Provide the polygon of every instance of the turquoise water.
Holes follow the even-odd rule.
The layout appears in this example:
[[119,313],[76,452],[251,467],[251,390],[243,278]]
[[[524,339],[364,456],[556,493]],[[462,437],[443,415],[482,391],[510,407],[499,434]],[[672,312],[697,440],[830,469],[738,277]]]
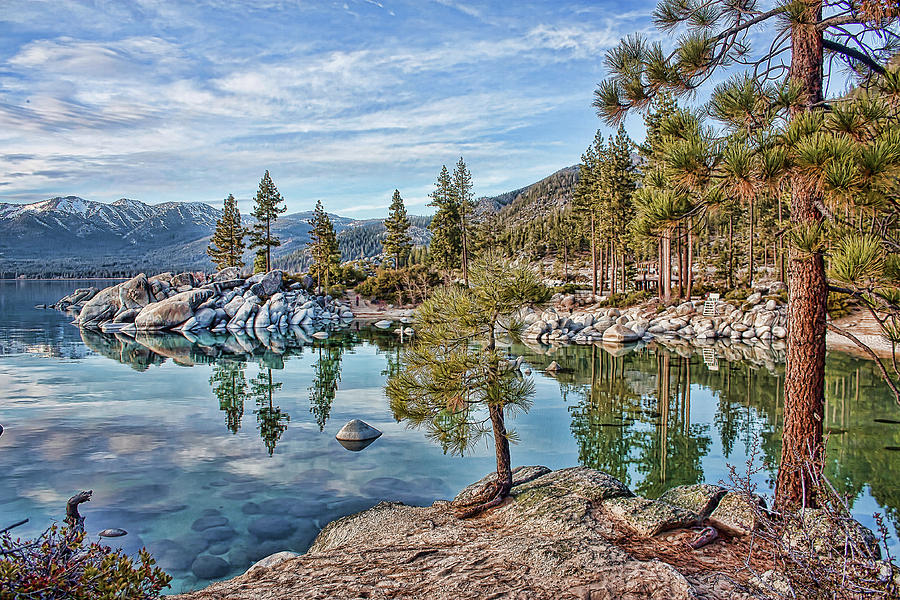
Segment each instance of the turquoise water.
[[[32,308],[39,303],[51,303],[85,282],[0,282],[0,478],[0,527],[28,516],[30,523],[14,531],[23,536],[39,534],[52,519],[62,520],[66,498],[83,489],[92,489],[95,497],[83,507],[88,532],[119,526],[130,533],[113,541],[130,552],[147,545],[174,578],[171,592],[192,589],[245,570],[255,559],[280,550],[304,551],[325,522],[389,499],[421,504],[448,497],[493,468],[493,450],[482,444],[464,457],[447,456],[422,433],[395,421],[381,387],[401,351],[392,334],[361,328],[300,346],[283,339],[267,340],[268,348],[250,340],[185,339],[179,336],[131,338],[80,332],[63,313]],[[707,364],[701,354],[650,346],[617,357],[598,346],[557,348],[512,346],[533,369],[537,392],[531,410],[511,421],[521,440],[512,449],[514,465],[541,464],[554,468],[583,464],[610,471],[644,496],[655,496],[672,485],[727,479],[729,464],[742,467],[755,444],[771,463],[778,457],[784,370],[778,352],[757,350],[748,360]],[[828,360],[829,473],[837,486],[853,495],[853,511],[868,524],[874,511],[887,512],[895,528],[900,520],[900,413],[869,362],[834,353]],[[348,452],[334,438],[336,431],[352,418],[361,418],[385,434],[362,452]],[[541,370],[554,359],[568,370],[553,377]],[[772,469],[756,477],[763,491],[771,490]],[[202,573],[202,562],[219,569]]]

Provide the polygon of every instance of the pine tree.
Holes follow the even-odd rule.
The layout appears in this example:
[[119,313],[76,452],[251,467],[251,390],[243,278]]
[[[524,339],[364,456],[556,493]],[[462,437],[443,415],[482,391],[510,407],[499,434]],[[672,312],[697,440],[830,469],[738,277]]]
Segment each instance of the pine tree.
[[341,255],[333,225],[320,200],[316,204],[313,217],[308,222],[312,228],[310,232],[310,240],[307,244],[313,262],[310,266],[310,274],[316,278],[318,288],[324,283],[324,290],[329,290],[331,279],[331,274],[335,274],[340,264]]
[[593,144],[582,154],[580,168],[580,176],[573,195],[573,206],[575,211],[582,219],[586,227],[591,247],[592,275],[592,295],[596,296],[603,293],[602,282],[598,291],[597,219],[601,203],[599,195],[599,180],[600,158],[605,152],[605,144],[600,131],[597,130]]
[[[281,242],[271,231],[271,227],[277,219],[279,214],[286,212],[286,206],[282,206],[284,201],[273,182],[267,169],[262,179],[256,196],[254,208],[251,214],[257,221],[252,227],[250,248],[257,249],[257,258],[254,264],[254,271],[262,270],[267,271],[272,269],[271,248],[280,246]],[[264,264],[264,269],[257,269]]]
[[241,218],[237,203],[233,195],[229,195],[224,201],[224,207],[222,215],[218,220],[207,251],[212,260],[220,270],[229,267],[244,267],[242,256],[245,248],[244,237],[248,231],[241,224]]
[[[790,190],[790,220],[797,248],[790,256],[788,327],[782,458],[776,482],[776,507],[781,510],[817,505],[814,487],[823,462],[824,382],[827,289],[824,246],[819,238],[829,214],[821,178],[809,174],[831,168],[824,179],[855,179],[847,162],[830,160],[832,155],[850,159],[844,151],[849,135],[830,142],[820,131],[825,112],[835,107],[825,96],[836,67],[842,63],[866,85],[886,73],[884,62],[896,52],[894,29],[900,15],[888,2],[866,3],[876,8],[891,7],[887,12],[860,10],[855,2],[826,3],[822,0],[781,1],[761,12],[753,5],[722,0],[693,4],[675,0],[661,0],[653,16],[657,26],[677,40],[671,52],[664,51],[662,44],[637,35],[625,39],[605,57],[612,75],[596,89],[594,106],[607,122],[620,122],[631,109],[644,109],[661,90],[690,95],[723,68],[738,65],[758,89],[773,81],[777,90],[771,106],[785,125],[784,135],[794,156],[789,160],[784,183]],[[700,160],[707,152],[684,152],[703,138],[684,139],[671,155],[687,157],[695,168],[680,169],[691,177],[709,167]],[[753,106],[731,105],[734,110],[715,118],[730,121],[741,114],[755,118],[761,113]],[[740,98],[741,77],[729,83],[731,97]],[[761,40],[766,33],[762,51],[754,51],[753,43]],[[896,72],[886,78],[896,83]]]
[[429,226],[433,234],[429,252],[429,256],[436,268],[444,273],[445,280],[449,281],[453,269],[458,267],[462,249],[460,223],[460,212],[454,187],[449,171],[444,165],[435,184],[435,190],[431,193],[432,202],[428,205],[438,208]]
[[460,157],[452,176],[454,190],[460,218],[461,256],[461,263],[465,285],[468,285],[468,269],[469,237],[468,233],[469,223],[469,215],[474,207],[472,190],[473,186],[472,177],[462,157]]
[[416,311],[416,343],[402,356],[400,370],[389,378],[385,389],[395,418],[427,428],[429,436],[441,443],[445,451],[461,454],[485,435],[492,435],[495,447],[497,478],[492,487],[475,503],[460,507],[464,517],[498,504],[508,495],[512,484],[509,440],[512,435],[505,427],[505,412],[528,407],[535,386],[531,380],[522,378],[506,363],[503,350],[496,348],[497,331],[514,331],[518,326],[511,316],[524,305],[545,302],[549,294],[536,273],[527,266],[513,263],[494,254],[487,254],[472,263],[472,287],[447,286],[435,291]]
[[618,265],[621,273],[621,291],[625,292],[626,277],[625,262],[629,238],[628,227],[634,216],[632,197],[636,187],[636,169],[631,155],[634,144],[625,131],[624,126],[620,126],[615,137],[610,137],[606,149],[602,154],[599,161],[598,193],[600,200],[601,231],[609,241],[611,293],[617,293],[616,277]]
[[389,211],[389,216],[384,222],[386,233],[383,243],[383,251],[385,255],[393,257],[395,268],[399,268],[408,261],[412,245],[412,241],[409,231],[410,224],[405,206],[398,190],[395,189]]

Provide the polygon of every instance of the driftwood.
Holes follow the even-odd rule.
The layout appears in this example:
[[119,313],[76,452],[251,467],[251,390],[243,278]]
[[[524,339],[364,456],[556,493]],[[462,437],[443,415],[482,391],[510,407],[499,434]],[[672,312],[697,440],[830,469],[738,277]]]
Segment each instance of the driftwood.
[[6,532],[11,530],[12,529],[22,525],[28,522],[30,520],[27,518],[22,520],[21,520],[0,530],[0,534],[6,533]]
[[92,490],[83,491],[71,497],[68,501],[66,507],[66,517],[65,522],[74,529],[81,531],[84,529],[84,517],[79,514],[78,505],[91,500]]
[[695,550],[707,545],[718,538],[718,531],[709,525],[701,530],[696,538],[688,544],[690,547]]

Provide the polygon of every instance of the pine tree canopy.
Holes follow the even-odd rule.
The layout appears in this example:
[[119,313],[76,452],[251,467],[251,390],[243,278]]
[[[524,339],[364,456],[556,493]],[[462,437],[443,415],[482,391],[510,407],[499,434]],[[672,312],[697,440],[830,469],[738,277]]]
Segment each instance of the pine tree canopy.
[[435,185],[435,189],[431,194],[432,201],[429,205],[437,209],[429,228],[433,234],[429,252],[429,256],[435,266],[449,276],[452,270],[460,266],[460,258],[462,247],[462,241],[460,223],[460,206],[453,181],[447,168],[443,166]]
[[412,239],[409,233],[410,222],[402,199],[399,190],[395,190],[393,196],[388,218],[384,222],[386,232],[383,244],[383,251],[387,258],[393,258],[395,268],[399,268],[408,261],[412,244]]
[[330,287],[332,275],[337,275],[341,257],[336,235],[331,219],[325,211],[321,201],[317,201],[313,217],[308,222],[311,227],[310,240],[307,245],[313,262],[310,267],[310,274],[316,278],[319,286]]
[[258,257],[263,256],[265,266],[263,270],[268,271],[272,268],[271,253],[271,248],[280,246],[281,242],[271,231],[271,224],[278,219],[278,215],[286,211],[287,207],[283,206],[284,200],[272,180],[267,169],[260,183],[251,215],[256,219],[251,232],[251,248],[257,249],[257,259],[254,265],[254,270],[257,271],[262,262]]
[[244,238],[248,230],[241,225],[241,218],[235,198],[231,194],[225,199],[222,216],[218,220],[207,251],[212,260],[220,270],[229,267],[244,267],[242,256],[245,248]]
[[[472,264],[470,288],[451,286],[438,289],[417,309],[415,318],[416,342],[402,357],[400,370],[389,378],[386,389],[395,417],[415,427],[424,427],[430,437],[440,443],[445,451],[461,454],[490,431],[486,410],[491,404],[504,410],[527,409],[534,390],[530,380],[517,377],[514,371],[504,367],[503,353],[494,347],[493,338],[497,329],[514,332],[521,326],[513,316],[522,306],[545,302],[550,293],[530,266],[515,263],[491,252]],[[494,441],[505,445],[508,453],[508,439]]]

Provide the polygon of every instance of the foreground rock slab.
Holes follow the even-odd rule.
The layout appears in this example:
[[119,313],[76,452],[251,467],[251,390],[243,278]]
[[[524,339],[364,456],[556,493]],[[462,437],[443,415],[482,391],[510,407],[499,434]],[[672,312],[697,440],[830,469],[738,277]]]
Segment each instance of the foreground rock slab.
[[[388,503],[332,522],[324,528],[307,554],[280,561],[270,567],[256,565],[244,575],[177,598],[182,600],[303,598],[307,599],[344,598],[479,599],[486,598],[660,600],[716,599],[740,600],[752,597],[725,577],[684,575],[668,564],[655,559],[639,560],[611,541],[617,533],[603,504],[608,500],[634,497],[622,483],[605,474],[582,467],[551,472],[541,466],[518,469],[510,500],[474,519],[456,519],[449,503],[440,501],[427,508]],[[486,484],[488,477],[470,488]]]

